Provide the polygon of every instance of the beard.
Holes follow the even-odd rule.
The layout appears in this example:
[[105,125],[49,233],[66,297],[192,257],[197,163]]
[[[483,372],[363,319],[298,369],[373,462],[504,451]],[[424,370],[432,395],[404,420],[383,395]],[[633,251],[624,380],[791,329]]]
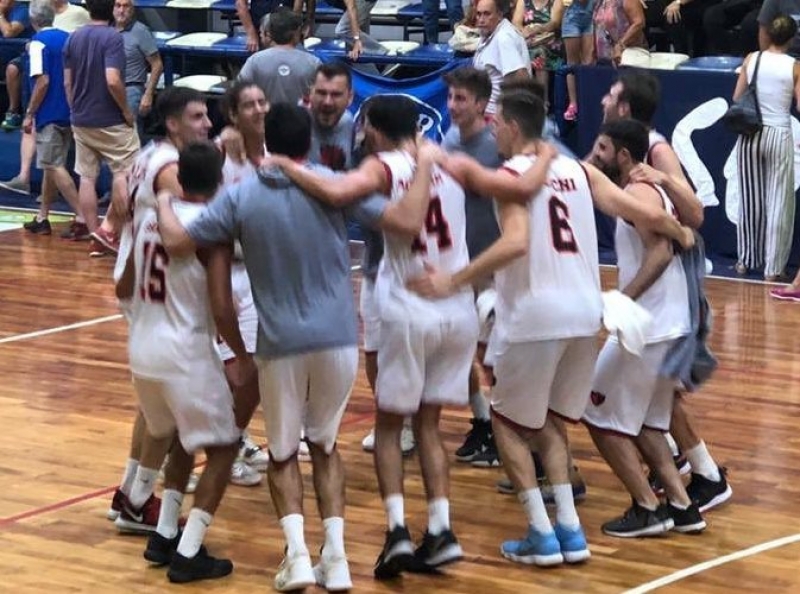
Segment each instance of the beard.
[[619,167],[616,163],[606,163],[597,159],[595,159],[594,165],[616,185],[620,185],[621,175],[621,171]]

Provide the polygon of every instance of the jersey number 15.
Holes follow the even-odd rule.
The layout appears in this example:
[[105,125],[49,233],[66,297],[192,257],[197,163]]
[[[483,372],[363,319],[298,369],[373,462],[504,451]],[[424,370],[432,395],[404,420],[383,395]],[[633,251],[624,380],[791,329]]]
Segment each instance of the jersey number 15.
[[142,284],[140,287],[140,296],[142,299],[157,303],[163,303],[166,299],[167,290],[166,283],[166,269],[169,263],[169,255],[162,244],[146,241],[143,246],[144,250],[144,272]]

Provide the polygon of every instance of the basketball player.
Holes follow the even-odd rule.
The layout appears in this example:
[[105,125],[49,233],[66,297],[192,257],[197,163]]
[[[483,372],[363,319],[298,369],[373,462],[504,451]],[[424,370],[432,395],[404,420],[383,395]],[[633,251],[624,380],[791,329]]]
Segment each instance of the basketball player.
[[[323,206],[299,190],[281,171],[261,168],[256,176],[222,192],[204,215],[185,230],[164,203],[159,206],[161,230],[172,249],[190,252],[197,243],[209,244],[240,239],[259,317],[257,356],[261,392],[267,427],[271,462],[268,471],[271,493],[287,541],[286,556],[275,578],[275,588],[284,592],[319,584],[330,590],[345,590],[352,586],[344,545],[344,474],[336,443],[338,429],[357,370],[356,318],[342,315],[354,309],[344,212]],[[266,118],[267,148],[276,160],[275,154],[325,176],[327,169],[303,163],[311,142],[309,112],[297,106],[274,104]],[[409,193],[409,197],[392,204],[377,196],[356,204],[349,212],[367,223],[380,225],[411,237],[421,228],[427,211],[426,195]],[[303,487],[295,452],[303,424],[311,453],[318,503],[326,532],[319,564],[313,572],[304,534]]]
[[[496,272],[497,303],[495,329],[490,356],[494,359],[496,382],[492,394],[493,427],[502,459],[528,516],[529,527],[525,538],[503,542],[500,553],[512,561],[543,566],[584,561],[591,556],[575,507],[569,476],[569,452],[562,418],[579,421],[588,401],[596,353],[595,342],[602,315],[602,306],[593,205],[608,212],[620,212],[641,224],[658,223],[661,229],[686,242],[686,234],[677,223],[639,206],[594,169],[561,156],[550,163],[546,185],[524,205],[501,202],[499,216],[503,235],[487,251],[454,275],[428,268],[428,275],[411,282],[410,287],[431,298],[443,298],[484,275]],[[537,142],[543,126],[544,104],[536,94],[519,88],[501,93],[496,123],[498,145],[503,155],[514,155],[500,171],[511,178],[524,174],[537,159],[548,161],[546,145]],[[531,443],[539,453],[556,501],[556,524],[554,529],[546,512],[530,452]],[[447,167],[467,183],[489,173],[475,163],[461,159]]]
[[[133,210],[155,205],[155,191],[163,189],[180,196],[181,188],[177,178],[178,150],[191,142],[207,140],[210,124],[205,114],[205,104],[201,94],[195,91],[173,87],[159,94],[156,110],[161,118],[166,135],[164,139],[151,142],[138,155],[131,173],[128,192]],[[153,442],[139,413],[134,424],[130,456],[119,488],[114,495],[108,517],[115,516],[115,524],[121,531],[147,533],[155,532],[160,510],[159,501],[153,494],[160,467],[171,444],[171,438],[166,441]],[[133,238],[131,216],[121,231],[120,248],[113,275],[116,283],[120,280],[132,248]],[[167,126],[167,120],[173,123]]]
[[[631,173],[632,181],[653,183],[663,188],[675,207],[682,223],[698,230],[703,221],[703,207],[687,180],[677,156],[665,137],[652,128],[652,121],[657,109],[660,96],[660,86],[658,78],[644,70],[626,69],[603,99],[604,121],[608,122],[623,118],[633,118],[648,127],[648,151],[645,163],[639,163]],[[733,492],[727,481],[725,469],[720,467],[712,457],[696,429],[682,396],[679,391],[676,396],[671,427],[672,436],[668,436],[676,463],[683,472],[693,472],[687,491],[703,512],[729,500]]]
[[[673,254],[671,242],[618,217],[615,237],[620,290],[647,310],[654,321],[645,336],[645,349],[641,357],[629,354],[613,336],[607,340],[598,358],[590,403],[584,417],[592,437],[600,452],[631,495],[633,503],[622,517],[605,523],[602,528],[606,534],[621,537],[653,536],[673,529],[680,532],[701,532],[706,525],[697,506],[688,495],[673,460],[665,435],[669,428],[674,397],[674,381],[660,376],[660,367],[668,350],[690,330],[688,297],[685,273],[679,256]],[[591,161],[642,203],[675,212],[665,192],[660,186],[631,181],[631,171],[646,158],[648,147],[647,128],[637,120],[623,119],[604,124],[592,150]],[[661,505],[640,469],[639,454],[658,475],[664,485],[668,501]]]
[[[211,557],[202,544],[227,485],[230,470],[237,453],[240,434],[233,412],[233,400],[215,345],[217,331],[236,354],[234,376],[240,386],[255,369],[241,336],[230,290],[230,270],[227,259],[221,257],[227,245],[181,257],[166,248],[159,233],[158,216],[153,204],[137,203],[133,248],[116,291],[120,298],[133,296],[129,342],[130,363],[135,387],[148,428],[156,438],[177,434],[179,441],[172,450],[165,478],[165,492],[157,530],[149,539],[144,558],[158,564],[169,564],[168,579],[177,583],[223,577],[234,569],[230,560]],[[216,148],[209,142],[190,144],[181,149],[177,176],[184,195],[170,207],[185,224],[199,216],[222,182],[222,157]],[[194,463],[194,451],[203,449],[208,460],[194,495],[194,504],[182,534],[177,529],[183,493]],[[210,126],[203,102],[189,102],[181,116],[191,122],[206,119],[199,127]],[[167,125],[174,130],[177,121],[168,118]]]

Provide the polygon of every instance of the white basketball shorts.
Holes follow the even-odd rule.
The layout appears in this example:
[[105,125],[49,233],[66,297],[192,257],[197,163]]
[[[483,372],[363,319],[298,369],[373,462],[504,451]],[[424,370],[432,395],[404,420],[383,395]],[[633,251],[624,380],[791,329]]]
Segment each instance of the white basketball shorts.
[[[234,261],[232,271],[232,288],[234,305],[237,315],[240,333],[248,353],[255,354],[258,328],[258,317],[252,294],[249,280],[243,263]],[[228,345],[220,339],[217,345],[217,350],[222,361],[228,361],[234,359],[235,355]]]
[[363,277],[360,290],[360,315],[363,326],[363,347],[364,351],[370,353],[377,352],[380,344],[381,336],[381,322],[375,292],[375,285],[373,280]]

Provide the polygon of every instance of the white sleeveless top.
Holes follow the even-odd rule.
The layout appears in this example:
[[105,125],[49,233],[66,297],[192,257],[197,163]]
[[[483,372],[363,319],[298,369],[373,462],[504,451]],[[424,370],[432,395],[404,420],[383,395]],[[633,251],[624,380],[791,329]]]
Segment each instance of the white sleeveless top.
[[[592,336],[601,329],[602,305],[596,230],[592,195],[586,173],[580,163],[566,157],[558,157],[551,164],[545,185],[527,205],[530,228],[530,242],[528,254],[495,273],[495,285],[498,295],[496,307],[496,322],[499,332],[508,342],[523,342]],[[535,163],[536,156],[519,155],[505,162],[504,169],[521,175]]]
[[[637,299],[637,303],[648,311],[653,317],[653,322],[645,337],[646,345],[680,337],[690,333],[690,323],[688,297],[685,272],[679,255],[674,255],[669,264],[660,277]],[[615,235],[615,243],[618,262],[619,277],[618,284],[621,289],[628,285],[636,275],[642,265],[645,249],[640,236],[635,227],[623,219],[618,217]],[[667,211],[674,215],[676,211],[661,187],[653,186],[659,193]]]
[[[447,173],[435,165],[432,174],[430,203],[424,226],[415,240],[389,233],[384,233],[385,250],[379,268],[375,284],[376,295],[381,317],[388,320],[405,321],[411,319],[440,320],[449,318],[457,311],[475,311],[471,289],[467,288],[448,298],[432,301],[420,297],[406,288],[406,280],[424,274],[424,261],[444,272],[455,273],[469,264],[469,257],[466,242],[465,194],[463,188]],[[376,157],[383,163],[390,178],[391,201],[400,201],[413,179],[416,168],[416,162],[406,151],[379,152]]]
[[[789,55],[763,51],[760,63],[757,82],[757,94],[762,116],[763,124],[770,127],[787,128],[791,127],[791,118],[790,113],[793,99],[794,83],[793,75],[795,59]],[[747,79],[749,83],[752,79],[759,52],[753,52],[750,56],[747,68]]]

